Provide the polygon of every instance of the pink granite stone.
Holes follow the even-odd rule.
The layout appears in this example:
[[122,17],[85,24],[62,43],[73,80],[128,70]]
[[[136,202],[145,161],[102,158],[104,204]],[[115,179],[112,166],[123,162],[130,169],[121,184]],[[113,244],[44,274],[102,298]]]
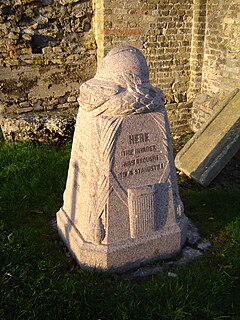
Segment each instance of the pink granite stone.
[[183,206],[179,196],[167,116],[164,106],[164,97],[160,89],[154,88],[149,84],[148,71],[145,59],[139,50],[132,47],[121,47],[114,49],[106,56],[95,77],[81,86],[79,101],[80,105],[74,137],[63,206],[57,214],[57,222],[59,233],[65,243],[79,264],[83,267],[107,271],[112,270],[125,270],[162,257],[168,257],[181,250],[186,238],[187,219],[183,212]]

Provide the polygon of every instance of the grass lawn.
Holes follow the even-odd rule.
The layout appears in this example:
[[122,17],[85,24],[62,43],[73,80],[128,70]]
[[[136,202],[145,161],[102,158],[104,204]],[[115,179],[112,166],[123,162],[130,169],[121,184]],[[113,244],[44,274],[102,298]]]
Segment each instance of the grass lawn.
[[180,184],[180,190],[187,214],[198,227],[202,235],[211,241],[212,247],[203,257],[183,266],[174,267],[173,272],[177,274],[177,278],[171,278],[164,272],[143,279],[133,280],[126,275],[92,273],[80,269],[71,258],[58,237],[57,232],[52,226],[55,214],[62,205],[62,195],[64,191],[71,145],[59,147],[26,143],[9,144],[0,140],[0,319],[115,319],[240,319],[240,185],[225,190],[206,188],[187,188]]

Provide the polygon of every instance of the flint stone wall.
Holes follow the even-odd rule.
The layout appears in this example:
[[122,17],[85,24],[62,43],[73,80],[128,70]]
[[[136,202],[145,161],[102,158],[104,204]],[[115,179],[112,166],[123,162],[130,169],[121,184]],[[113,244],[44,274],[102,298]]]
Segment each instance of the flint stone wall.
[[62,0],[58,1],[52,0],[4,0],[0,4],[0,113],[9,114],[44,111],[56,109],[65,109],[77,106],[76,99],[78,93],[79,85],[94,75],[96,67],[96,44],[91,26],[93,13],[91,1]]

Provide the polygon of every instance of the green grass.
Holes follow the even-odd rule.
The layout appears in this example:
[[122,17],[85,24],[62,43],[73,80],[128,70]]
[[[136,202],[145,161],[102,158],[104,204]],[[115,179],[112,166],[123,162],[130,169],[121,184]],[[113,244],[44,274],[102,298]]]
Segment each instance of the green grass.
[[240,319],[240,200],[240,187],[236,186],[227,190],[195,188],[190,189],[180,186],[181,196],[185,205],[186,213],[199,228],[202,234],[212,242],[212,246],[205,256],[186,265],[172,268],[179,277],[169,278],[166,271],[144,279],[132,280],[128,275],[100,274],[82,270],[75,264],[62,244],[52,224],[55,214],[61,206],[70,154],[70,146],[59,147],[22,143],[10,144],[0,141],[0,319],[131,319]]

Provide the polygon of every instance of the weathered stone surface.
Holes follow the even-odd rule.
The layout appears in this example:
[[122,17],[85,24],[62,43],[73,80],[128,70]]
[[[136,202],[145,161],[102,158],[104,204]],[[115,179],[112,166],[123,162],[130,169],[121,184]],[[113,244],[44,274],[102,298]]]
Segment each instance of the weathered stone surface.
[[183,212],[183,206],[179,196],[175,173],[174,163],[166,111],[164,107],[164,98],[161,90],[150,86],[146,62],[141,52],[132,47],[121,47],[112,50],[104,60],[95,77],[81,86],[79,99],[80,107],[77,119],[63,206],[57,214],[57,222],[60,235],[73,255],[82,267],[103,270],[123,270],[162,257],[171,256],[180,250],[186,238],[187,219]]
[[28,97],[31,99],[35,99],[56,98],[64,96],[65,94],[75,90],[76,91],[78,90],[79,84],[78,82],[66,82],[61,84],[57,84],[49,85],[49,83],[43,80],[40,82],[29,91]]
[[187,242],[192,245],[196,244],[201,238],[201,237],[197,228],[189,219],[188,223],[187,234]]
[[77,2],[79,2],[79,0],[60,0],[60,3],[63,5],[69,4]]
[[210,241],[201,238],[200,234],[199,234],[195,225],[188,219],[187,236],[187,240],[185,244],[180,253],[173,257],[172,257],[170,261],[165,261],[160,265],[144,266],[139,268],[130,275],[131,278],[137,278],[148,277],[157,274],[162,273],[164,277],[165,273],[170,277],[176,278],[177,274],[174,272],[170,272],[170,270],[175,270],[172,268],[179,266],[184,265],[204,255],[204,254],[211,246]]
[[45,5],[50,5],[55,1],[53,0],[42,0],[42,4]]
[[204,251],[208,250],[211,246],[211,245],[210,241],[205,240],[203,241],[199,243],[198,242],[197,248],[203,251]]
[[[67,0],[55,1],[51,0],[27,1],[20,1],[16,4],[16,0],[7,0],[0,4],[0,29],[2,42],[0,42],[0,51],[4,54],[0,56],[0,62],[6,66],[12,65],[14,58],[22,66],[28,64],[35,66],[40,64],[36,59],[35,54],[39,54],[43,53],[43,58],[41,64],[48,65],[52,65],[54,60],[62,61],[65,66],[67,57],[75,53],[68,44],[74,41],[75,45],[79,45],[86,50],[86,54],[90,56],[96,53],[90,50],[94,49],[95,52],[94,38],[91,32],[91,20],[93,15],[91,1],[87,0],[83,2],[78,0]],[[78,18],[73,14],[76,3],[78,1]],[[83,62],[81,55],[78,55],[76,63],[79,65]],[[47,53],[44,49],[50,47],[62,49],[60,50],[48,50]],[[25,57],[26,50],[30,49],[29,54]],[[66,3],[69,7],[66,11]]]
[[188,247],[186,247],[185,249],[184,247],[182,254],[183,252],[183,257],[188,260],[192,260],[203,255],[203,252],[199,250]]
[[[51,109],[62,108],[62,103],[58,105],[50,103],[53,98],[66,96],[66,100],[70,92],[77,97],[80,81],[80,84],[94,75],[96,66],[96,48],[94,36],[91,30],[91,22],[93,13],[91,1],[62,1],[44,0],[34,1],[26,0],[22,1],[10,0],[5,0],[0,3],[0,103],[5,105],[3,114],[10,114],[30,111],[36,104],[38,99],[42,99],[41,104],[42,108],[37,107],[39,111],[45,111]],[[25,103],[29,103],[29,110],[21,106]],[[72,101],[68,107],[73,107],[77,103]],[[68,58],[74,55],[74,61]],[[78,15],[72,14],[77,11]]]
[[193,132],[197,132],[209,119],[212,114],[221,106],[224,100],[224,99],[220,94],[216,94],[212,96],[205,94],[200,93],[202,94],[197,94],[194,100],[193,101],[192,107],[190,112],[191,116],[191,120],[189,122],[191,128]]
[[135,271],[132,276],[134,278],[139,278],[151,276],[157,274],[158,274],[165,269],[161,266],[157,266],[153,267],[147,266],[149,267],[142,267]]
[[5,115],[0,118],[0,124],[5,140],[13,142],[16,141],[30,141],[49,142],[60,143],[71,140],[73,136],[75,122],[77,110],[76,109],[72,109],[65,112],[54,111],[48,112],[38,114],[40,113],[34,113],[22,114],[17,116],[13,115]]
[[[41,70],[29,67],[21,67],[12,71],[6,68],[0,68],[0,105],[3,105],[2,112],[4,114],[17,114],[27,112],[32,110],[37,111],[41,111],[53,109],[61,109],[66,107],[71,108],[78,106],[76,99],[79,92],[79,79],[76,80],[79,74],[80,70],[75,70],[71,68],[67,70],[64,68],[55,67],[47,68],[41,68]],[[85,71],[86,79],[87,80],[91,74]],[[67,101],[69,105],[64,105]]]
[[208,186],[211,181],[217,176],[227,163],[237,152],[240,148],[240,91],[236,90],[227,104],[224,103],[222,107],[213,115],[203,128],[198,132],[193,137],[177,155],[175,161],[176,167],[183,172],[197,181],[204,186]]
[[4,113],[5,112],[5,108],[6,108],[5,104],[0,101],[0,115]]

